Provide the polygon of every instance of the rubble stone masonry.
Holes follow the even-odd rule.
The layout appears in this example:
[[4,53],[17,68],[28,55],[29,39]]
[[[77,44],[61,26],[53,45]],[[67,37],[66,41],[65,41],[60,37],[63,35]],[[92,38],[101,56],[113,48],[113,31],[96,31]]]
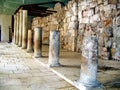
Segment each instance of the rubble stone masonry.
[[52,14],[46,17],[35,17],[33,20],[32,24],[32,28],[40,26],[43,28],[43,35],[42,40],[43,38],[43,43],[49,43],[49,38],[50,30],[58,30],[60,31],[61,47],[62,48],[67,49],[73,51],[81,52],[82,48],[82,42],[84,37],[87,36],[97,36],[99,45],[99,56],[104,59],[116,59],[120,60],[120,33],[119,35],[120,29],[120,0],[70,0],[66,6],[63,6],[59,3],[56,4],[54,8],[55,11],[57,11],[57,13]]

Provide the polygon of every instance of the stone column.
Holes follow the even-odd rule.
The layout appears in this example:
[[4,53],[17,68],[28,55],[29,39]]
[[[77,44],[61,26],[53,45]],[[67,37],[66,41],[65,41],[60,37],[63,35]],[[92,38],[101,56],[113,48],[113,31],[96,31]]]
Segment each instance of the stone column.
[[17,46],[19,42],[19,12],[17,13],[17,17],[16,28],[16,40],[15,38],[16,41],[15,42]]
[[27,52],[33,52],[33,35],[32,30],[28,30],[28,37],[27,48]]
[[28,14],[27,10],[22,10],[22,14],[23,18],[22,23],[23,21],[22,26],[22,49],[26,49],[27,47],[27,31],[28,33],[27,26]]
[[22,10],[18,11],[20,12],[19,19],[19,41],[18,46],[21,47],[22,45]]
[[34,57],[37,58],[42,56],[42,28],[41,27],[37,27],[35,28],[34,29]]
[[48,61],[49,65],[50,66],[60,66],[59,60],[60,46],[60,32],[55,30],[54,31],[50,31],[50,40],[49,53],[49,63]]
[[14,34],[13,43],[16,43],[16,32],[17,20],[17,15],[14,15]]
[[97,80],[97,76],[98,60],[98,41],[96,37],[85,37],[83,41],[83,46],[82,55],[83,57],[81,63],[80,79],[77,81],[77,87],[81,90],[102,90],[99,88],[101,85]]

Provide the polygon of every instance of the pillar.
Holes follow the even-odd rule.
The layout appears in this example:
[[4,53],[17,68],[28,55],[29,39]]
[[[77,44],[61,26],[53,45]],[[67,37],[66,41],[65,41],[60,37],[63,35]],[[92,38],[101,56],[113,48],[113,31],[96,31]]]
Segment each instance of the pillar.
[[37,27],[35,28],[34,29],[34,57],[37,58],[42,56],[42,28],[41,27]]
[[32,30],[28,30],[28,37],[27,48],[27,52],[33,52],[33,35]]
[[81,63],[80,79],[77,81],[77,87],[81,90],[103,90],[101,89],[100,88],[101,84],[97,81],[97,77],[98,61],[98,41],[96,37],[85,37],[83,41],[83,45],[82,54],[83,57]]
[[13,43],[16,43],[16,32],[17,20],[17,15],[14,15],[14,34]]
[[9,43],[12,42],[12,28],[13,27],[9,26]]
[[16,26],[16,37],[15,42],[17,46],[19,42],[19,12],[15,15],[17,15]]
[[21,47],[22,45],[22,10],[18,11],[20,12],[19,19],[19,41],[18,46]]
[[50,40],[49,53],[49,63],[48,61],[49,65],[50,66],[60,66],[59,60],[60,46],[60,32],[55,30],[54,31],[50,31]]
[[23,18],[22,23],[23,21],[22,26],[22,49],[26,49],[27,47],[27,30],[28,32],[27,27],[27,22],[28,18],[27,20],[28,16],[27,10],[22,10],[22,14]]

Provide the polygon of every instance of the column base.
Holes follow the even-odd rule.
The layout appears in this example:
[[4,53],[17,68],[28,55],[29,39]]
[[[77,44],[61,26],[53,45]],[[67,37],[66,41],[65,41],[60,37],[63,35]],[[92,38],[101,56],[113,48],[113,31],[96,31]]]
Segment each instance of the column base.
[[32,50],[27,50],[27,53],[31,53],[35,51]]
[[18,45],[18,47],[22,47],[22,45]]
[[97,82],[94,84],[87,84],[80,82],[80,80],[76,81],[74,83],[76,87],[80,90],[105,90],[105,89],[103,85],[101,83]]
[[21,47],[23,48],[21,49],[27,49],[25,48]]
[[43,56],[41,55],[35,55],[32,57],[37,58],[39,58]]
[[62,65],[59,63],[55,64],[49,64],[49,67],[60,67]]

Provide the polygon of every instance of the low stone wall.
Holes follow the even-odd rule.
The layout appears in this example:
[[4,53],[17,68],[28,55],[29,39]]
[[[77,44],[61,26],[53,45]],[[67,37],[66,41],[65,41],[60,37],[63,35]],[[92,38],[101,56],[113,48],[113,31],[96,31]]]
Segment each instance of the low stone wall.
[[57,3],[54,8],[55,11],[57,11],[57,13],[55,13],[49,16],[43,18],[39,17],[34,18],[33,21],[33,28],[37,26],[42,26],[43,30],[43,43],[49,43],[49,36],[50,30],[58,30],[60,31],[61,43],[61,47],[69,50],[74,51],[81,52],[82,46],[82,41],[85,36],[97,36],[99,44],[99,56],[104,59],[112,59],[110,58],[120,59],[120,33],[119,35],[120,29],[120,1],[118,0],[83,0],[85,1],[79,0],[71,0],[73,1],[69,1],[67,5],[63,7],[60,3]]

